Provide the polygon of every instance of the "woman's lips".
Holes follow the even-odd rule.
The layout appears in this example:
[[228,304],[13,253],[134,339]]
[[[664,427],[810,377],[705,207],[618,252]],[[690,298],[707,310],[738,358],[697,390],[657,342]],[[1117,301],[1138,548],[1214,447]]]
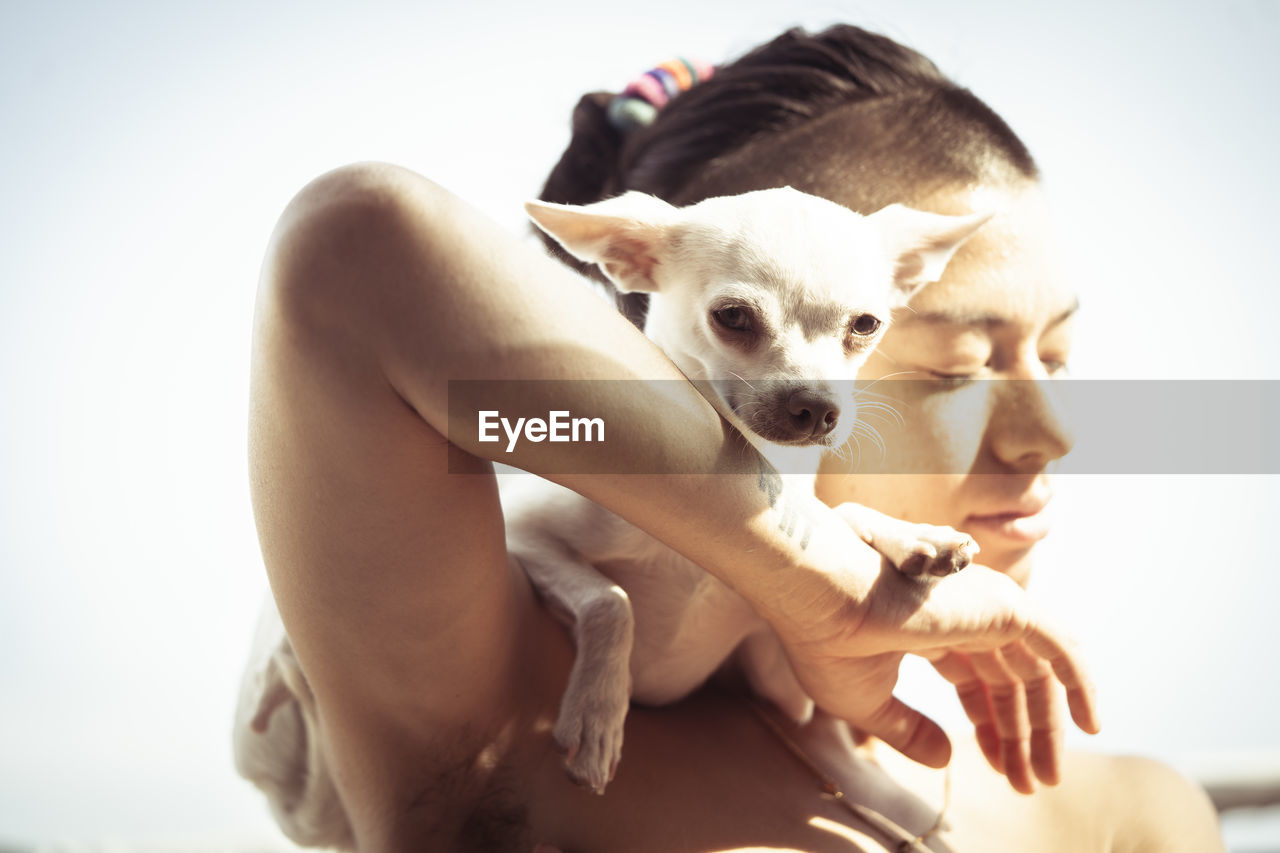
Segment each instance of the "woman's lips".
[[1047,536],[1050,530],[1052,521],[1048,507],[1048,499],[1008,511],[996,513],[971,515],[965,520],[964,527],[965,531],[979,538],[993,536],[1024,544],[1032,544],[1041,540]]

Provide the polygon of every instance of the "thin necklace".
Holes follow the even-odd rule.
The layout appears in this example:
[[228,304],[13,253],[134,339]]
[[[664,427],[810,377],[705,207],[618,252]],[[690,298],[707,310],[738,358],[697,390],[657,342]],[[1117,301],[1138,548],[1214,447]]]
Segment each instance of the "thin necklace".
[[770,729],[789,751],[817,777],[821,795],[838,803],[856,817],[896,843],[894,853],[910,853],[914,851],[929,851],[924,841],[942,830],[945,814],[950,805],[951,785],[951,772],[949,764],[945,770],[943,804],[933,825],[922,835],[913,835],[895,822],[875,811],[850,800],[840,788],[838,782],[826,774],[767,711],[751,698],[743,697],[746,703],[760,720]]

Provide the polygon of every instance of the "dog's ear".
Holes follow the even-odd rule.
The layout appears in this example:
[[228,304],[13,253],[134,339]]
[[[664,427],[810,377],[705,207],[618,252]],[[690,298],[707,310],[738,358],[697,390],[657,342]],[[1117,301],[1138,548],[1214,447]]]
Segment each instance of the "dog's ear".
[[889,258],[895,264],[894,284],[904,300],[926,283],[937,281],[956,250],[986,222],[992,217],[991,212],[962,216],[949,216],[920,211],[897,204],[892,204],[869,216],[868,221],[879,227]]
[[534,223],[578,259],[598,264],[608,278],[622,292],[658,290],[656,271],[661,262],[668,229],[674,218],[676,208],[653,196],[633,191],[611,199],[584,206],[555,204],[538,201],[526,201],[525,208]]

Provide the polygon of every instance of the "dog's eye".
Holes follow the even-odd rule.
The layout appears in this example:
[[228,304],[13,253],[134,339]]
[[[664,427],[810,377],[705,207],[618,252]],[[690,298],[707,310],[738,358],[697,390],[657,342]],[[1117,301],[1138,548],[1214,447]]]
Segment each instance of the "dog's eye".
[[850,324],[850,328],[855,334],[864,336],[873,334],[881,327],[881,321],[873,315],[867,314],[863,314],[855,317]]
[[712,315],[718,324],[728,329],[739,331],[748,331],[752,327],[750,311],[738,306],[730,306],[713,311]]

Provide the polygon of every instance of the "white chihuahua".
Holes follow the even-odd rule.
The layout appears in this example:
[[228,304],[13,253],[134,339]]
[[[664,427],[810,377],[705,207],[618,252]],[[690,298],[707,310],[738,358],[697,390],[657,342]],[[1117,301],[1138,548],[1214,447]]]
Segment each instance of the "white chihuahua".
[[[596,263],[620,291],[650,293],[645,332],[743,435],[782,470],[806,470],[810,489],[821,451],[841,448],[855,429],[854,378],[887,327],[892,311],[926,283],[937,280],[954,252],[989,216],[944,217],[893,205],[865,218],[835,203],[787,187],[709,199],[682,209],[635,191],[584,208],[530,201],[525,207],[536,224],[579,260]],[[812,715],[813,703],[800,687],[774,634],[746,601],[714,577],[607,510],[567,489],[534,480],[519,491],[504,488],[508,546],[550,608],[573,629],[577,653],[553,735],[566,754],[571,777],[601,794],[619,761],[625,716],[631,700],[657,706],[678,700],[699,686],[735,652],[753,689],[800,723]],[[966,566],[978,549],[975,542],[950,528],[912,524],[860,507],[848,514],[860,536],[904,572],[945,575]],[[778,474],[763,465],[762,488],[779,488]],[[796,448],[810,450],[808,467],[797,468]]]
[[[866,218],[827,200],[784,188],[706,200],[682,209],[637,192],[583,207],[530,202],[526,207],[534,222],[576,257],[597,264],[620,290],[651,293],[645,332],[709,398],[721,414],[770,459],[799,450],[814,451],[810,475],[822,450],[840,448],[853,432],[856,408],[852,379],[886,329],[892,311],[921,286],[938,279],[954,251],[988,219],[985,215],[949,217],[892,205]],[[509,547],[548,606],[573,630],[577,653],[552,736],[567,753],[566,768],[576,781],[602,793],[619,763],[625,717],[630,701],[663,705],[689,694],[735,653],[753,689],[799,722],[808,718],[814,706],[794,677],[778,639],[746,601],[705,571],[595,503],[542,479],[509,477],[502,490]],[[234,741],[237,769],[264,791],[285,834],[302,844],[350,844],[350,830],[314,743],[311,696],[278,618],[265,617],[241,690]],[[861,507],[852,517],[860,536],[904,572],[945,575],[966,566],[978,549],[972,539],[949,528],[912,524]],[[777,489],[774,471],[763,465],[762,486]]]

